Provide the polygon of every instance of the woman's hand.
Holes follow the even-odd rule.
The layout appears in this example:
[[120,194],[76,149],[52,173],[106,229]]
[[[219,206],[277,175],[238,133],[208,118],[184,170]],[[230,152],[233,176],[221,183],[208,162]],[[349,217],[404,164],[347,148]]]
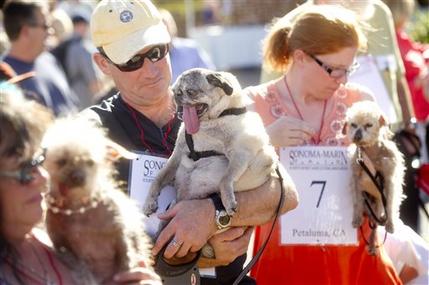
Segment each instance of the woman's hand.
[[129,284],[140,285],[162,285],[161,278],[151,269],[147,268],[143,262],[141,262],[139,267],[134,268],[128,271],[115,274],[113,280],[114,282],[109,284],[124,284],[131,285]]
[[272,144],[276,147],[294,146],[303,145],[309,143],[316,132],[309,125],[309,124],[302,120],[287,116],[283,116],[267,127],[266,129],[269,136]]

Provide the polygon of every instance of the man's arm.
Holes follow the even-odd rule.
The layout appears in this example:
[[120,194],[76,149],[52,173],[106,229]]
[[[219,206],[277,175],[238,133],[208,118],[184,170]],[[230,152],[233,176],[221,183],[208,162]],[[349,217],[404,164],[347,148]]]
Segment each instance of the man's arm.
[[[215,219],[215,209],[211,199],[203,199],[199,200],[185,200],[180,202],[163,214],[159,215],[160,219],[171,220],[158,237],[153,249],[153,254],[157,254],[165,244],[166,244],[174,237],[176,241],[180,244],[179,248],[173,244],[169,244],[164,254],[166,258],[171,258],[177,253],[178,256],[184,256],[188,251],[195,252],[202,248],[209,238],[215,234],[217,230]],[[273,219],[280,199],[280,185],[278,177],[271,177],[268,181],[256,189],[235,193],[238,204],[237,212],[231,219],[232,226],[250,226],[263,224]],[[298,196],[294,185],[292,181],[285,171],[281,169],[281,173],[283,177],[284,193],[284,202],[279,213],[284,213],[296,207],[298,202]]]
[[[238,203],[237,213],[231,218],[231,226],[251,226],[265,224],[274,218],[277,207],[280,200],[280,182],[277,175],[271,177],[267,182],[254,190],[236,193],[236,196]],[[283,214],[297,207],[298,203],[298,195],[294,183],[283,167],[279,167],[283,182],[283,187],[284,201],[279,214]]]

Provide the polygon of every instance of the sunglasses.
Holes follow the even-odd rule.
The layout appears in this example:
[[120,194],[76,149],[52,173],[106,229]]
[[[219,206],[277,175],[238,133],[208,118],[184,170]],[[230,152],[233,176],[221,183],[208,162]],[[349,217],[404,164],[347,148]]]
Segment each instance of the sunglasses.
[[112,61],[105,53],[102,47],[98,47],[99,52],[111,63],[118,68],[121,72],[131,72],[140,69],[143,65],[146,58],[150,60],[150,61],[154,63],[159,61],[164,58],[167,54],[169,50],[168,45],[167,44],[163,45],[159,45],[155,46],[145,53],[135,55],[129,60],[123,64],[117,64]]
[[22,185],[26,185],[35,179],[34,170],[38,167],[42,165],[45,160],[45,156],[46,150],[43,150],[42,153],[36,156],[31,160],[24,162],[19,170],[13,171],[0,171],[0,177],[5,177],[12,178],[16,180]]
[[359,64],[358,62],[354,62],[350,67],[346,69],[340,68],[334,68],[323,62],[317,58],[313,55],[309,55],[314,61],[328,73],[330,77],[337,79],[339,79],[345,76],[347,77],[348,76],[354,72],[359,68]]

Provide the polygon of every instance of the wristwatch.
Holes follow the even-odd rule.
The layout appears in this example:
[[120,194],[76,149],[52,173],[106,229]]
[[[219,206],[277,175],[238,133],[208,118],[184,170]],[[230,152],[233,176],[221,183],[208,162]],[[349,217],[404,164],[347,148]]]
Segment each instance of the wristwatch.
[[215,221],[218,228],[220,230],[224,229],[230,226],[231,222],[231,216],[228,215],[222,203],[222,201],[218,193],[212,193],[209,197],[213,202],[215,209]]

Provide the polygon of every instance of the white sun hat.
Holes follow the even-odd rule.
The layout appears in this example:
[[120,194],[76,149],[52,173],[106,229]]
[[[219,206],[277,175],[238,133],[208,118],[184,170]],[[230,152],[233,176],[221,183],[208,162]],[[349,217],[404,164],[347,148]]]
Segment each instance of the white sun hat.
[[158,10],[149,0],[103,0],[96,7],[91,17],[90,26],[92,41],[96,47],[101,47],[110,60],[117,64],[121,64],[125,63],[145,47],[160,44],[166,44],[170,42],[171,38]]

